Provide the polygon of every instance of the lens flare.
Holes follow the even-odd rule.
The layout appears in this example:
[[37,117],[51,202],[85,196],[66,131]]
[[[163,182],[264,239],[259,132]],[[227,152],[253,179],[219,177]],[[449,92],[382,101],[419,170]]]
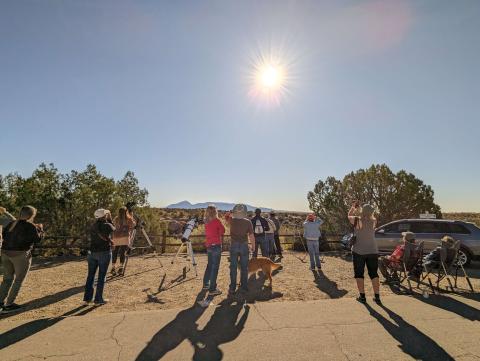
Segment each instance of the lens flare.
[[268,56],[259,56],[252,61],[250,73],[250,86],[249,95],[252,100],[255,100],[256,103],[268,106],[279,105],[286,95],[289,81],[288,76],[288,71],[286,63],[281,61],[280,58],[270,55]]

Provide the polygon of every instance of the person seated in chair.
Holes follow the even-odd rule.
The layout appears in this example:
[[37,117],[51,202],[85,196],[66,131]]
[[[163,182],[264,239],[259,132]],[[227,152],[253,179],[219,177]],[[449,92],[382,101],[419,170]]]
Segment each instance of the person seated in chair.
[[416,236],[413,232],[402,232],[402,244],[398,245],[392,253],[392,254],[388,256],[384,256],[379,258],[379,268],[383,276],[388,280],[390,279],[387,269],[389,268],[396,269],[401,269],[401,263],[405,250],[406,245],[407,243],[411,244],[415,244]]
[[423,262],[427,269],[427,270],[439,268],[441,261],[441,253],[442,247],[446,247],[447,251],[447,257],[446,262],[448,263],[452,261],[455,256],[455,251],[454,246],[456,242],[455,239],[449,236],[444,236],[441,240],[441,245],[437,247],[426,256],[424,258]]

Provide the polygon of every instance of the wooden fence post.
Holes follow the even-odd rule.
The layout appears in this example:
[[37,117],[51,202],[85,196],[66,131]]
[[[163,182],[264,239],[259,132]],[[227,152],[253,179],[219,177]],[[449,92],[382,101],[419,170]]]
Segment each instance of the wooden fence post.
[[166,246],[167,232],[165,231],[162,232],[161,250],[161,254],[164,254],[166,250]]

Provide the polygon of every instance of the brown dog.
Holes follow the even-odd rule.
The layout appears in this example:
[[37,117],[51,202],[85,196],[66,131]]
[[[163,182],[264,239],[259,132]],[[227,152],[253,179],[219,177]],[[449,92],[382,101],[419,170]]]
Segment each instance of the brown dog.
[[248,270],[249,274],[256,273],[260,270],[264,273],[264,275],[268,278],[270,283],[268,287],[272,287],[272,272],[282,267],[282,265],[275,263],[268,258],[264,257],[260,257],[256,258],[253,258],[249,260],[248,266]]

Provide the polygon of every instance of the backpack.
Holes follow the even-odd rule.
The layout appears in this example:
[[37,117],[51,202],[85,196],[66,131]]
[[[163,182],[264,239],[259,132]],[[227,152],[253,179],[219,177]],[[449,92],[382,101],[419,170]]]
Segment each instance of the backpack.
[[254,233],[258,235],[259,234],[264,234],[264,228],[262,224],[260,219],[256,219],[256,221],[254,229]]

